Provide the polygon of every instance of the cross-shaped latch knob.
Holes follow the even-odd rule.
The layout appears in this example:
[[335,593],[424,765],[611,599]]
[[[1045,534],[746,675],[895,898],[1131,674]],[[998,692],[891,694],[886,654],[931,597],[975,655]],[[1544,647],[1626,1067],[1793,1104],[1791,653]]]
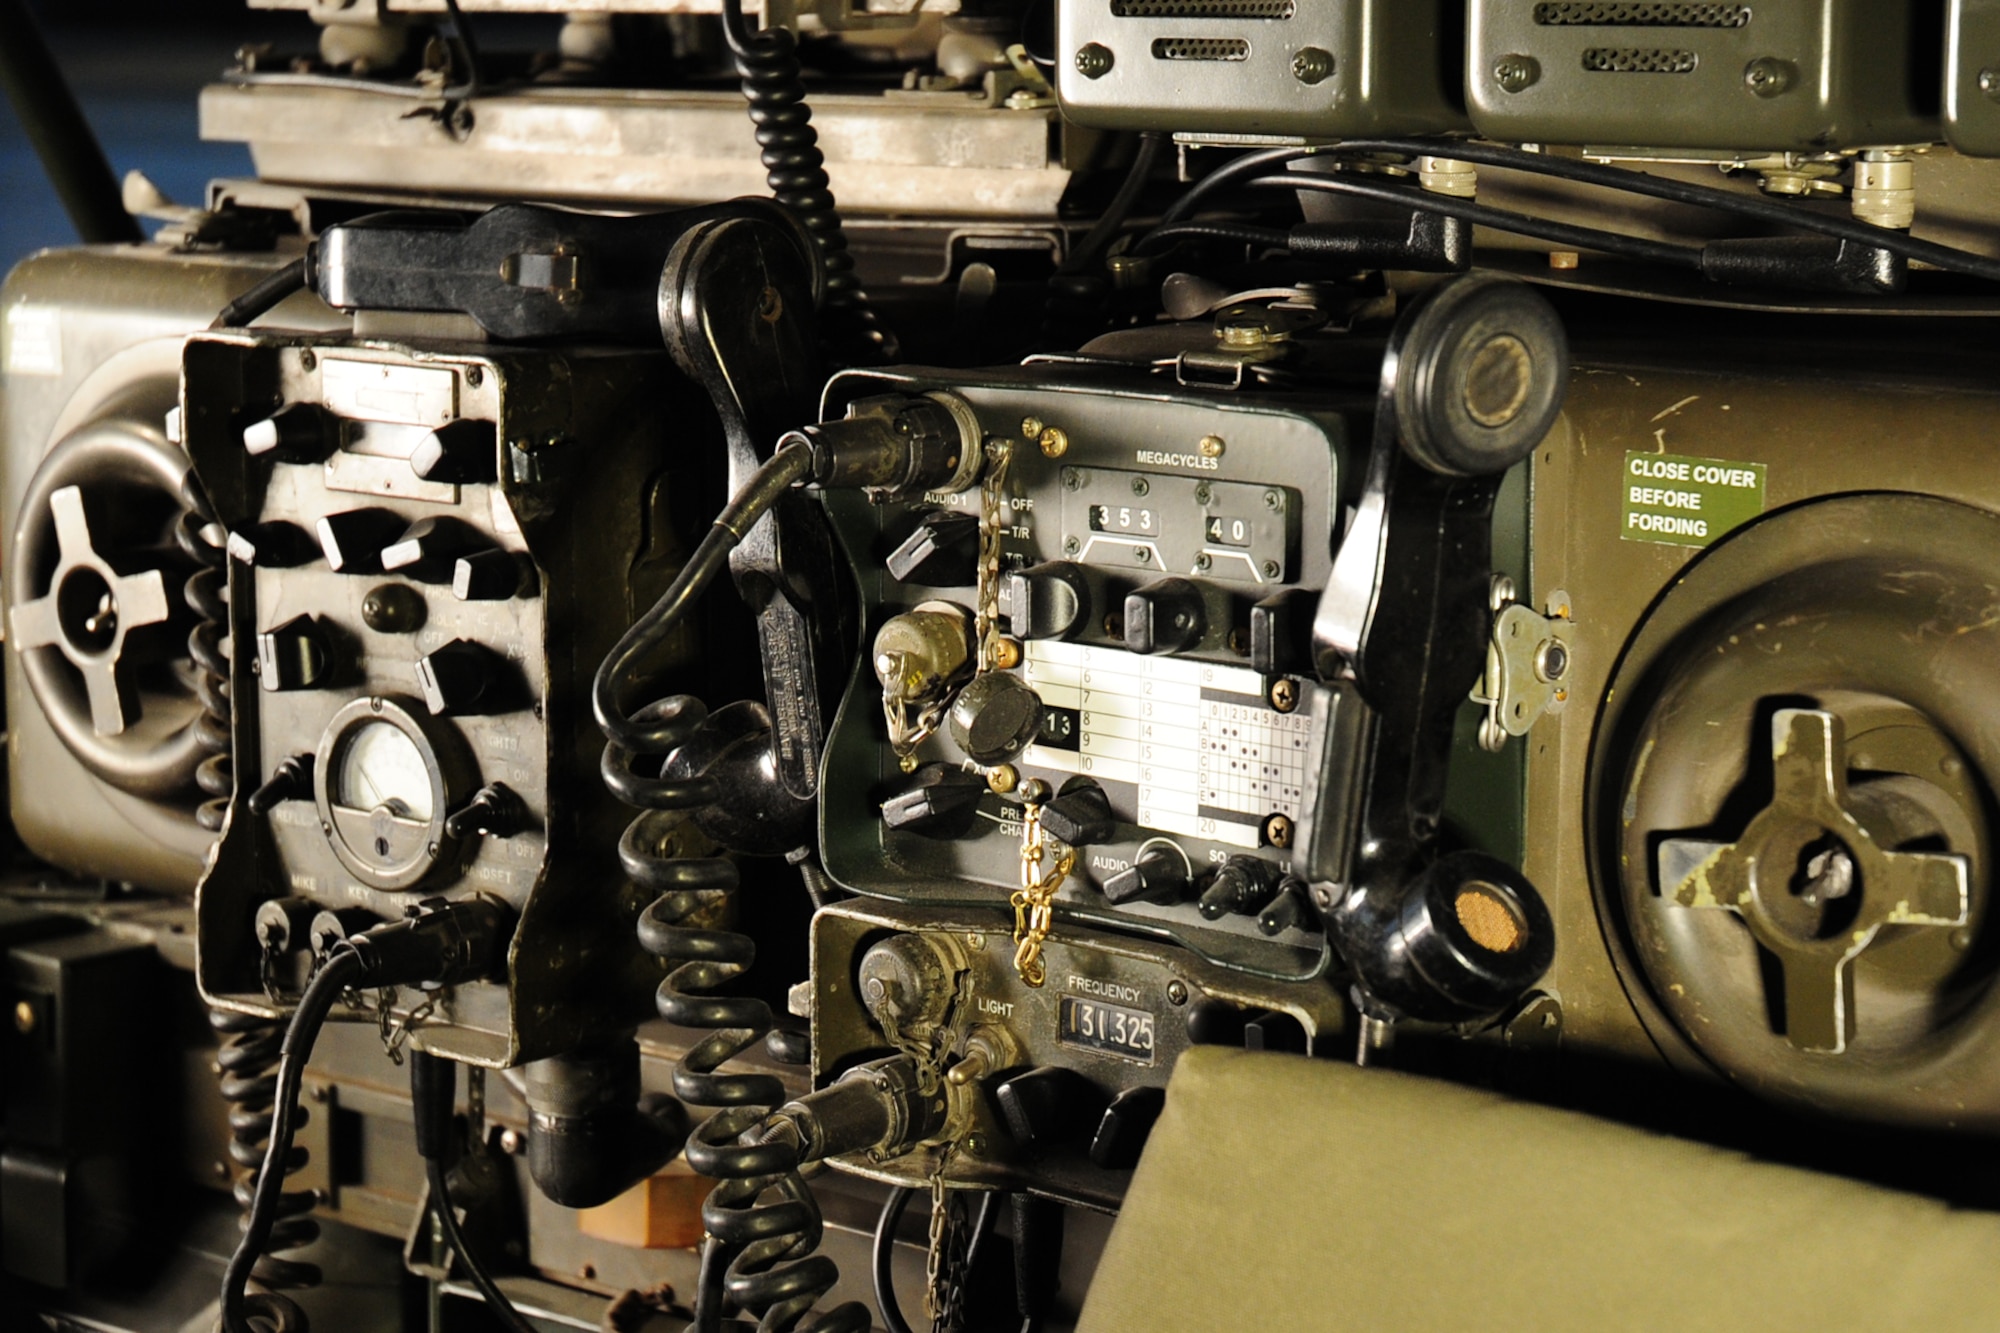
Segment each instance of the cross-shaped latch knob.
[[1848,787],[1844,729],[1837,715],[1819,710],[1781,709],[1772,718],[1774,797],[1733,844],[1673,837],[1659,844],[1659,882],[1664,901],[1687,908],[1717,908],[1735,912],[1782,967],[1785,1034],[1795,1048],[1830,1053],[1844,1052],[1855,1030],[1852,964],[1886,926],[1961,927],[1968,916],[1968,859],[1959,854],[1892,850],[1892,828],[1865,826]]
[[67,486],[52,492],[49,502],[60,556],[45,596],[12,607],[9,633],[18,652],[54,646],[82,674],[86,685],[94,730],[103,737],[120,735],[138,719],[136,693],[121,669],[128,637],[134,629],[166,622],[170,611],[164,576],[158,569],[122,576],[96,551],[78,486]]

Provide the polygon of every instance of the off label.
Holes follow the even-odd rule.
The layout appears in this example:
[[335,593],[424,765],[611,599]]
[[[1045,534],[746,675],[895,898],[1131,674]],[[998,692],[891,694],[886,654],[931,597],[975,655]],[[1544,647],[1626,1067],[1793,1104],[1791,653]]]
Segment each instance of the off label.
[[1761,515],[1766,505],[1766,465],[1659,453],[1627,451],[1621,489],[1620,538],[1627,540],[1703,548],[1733,529]]

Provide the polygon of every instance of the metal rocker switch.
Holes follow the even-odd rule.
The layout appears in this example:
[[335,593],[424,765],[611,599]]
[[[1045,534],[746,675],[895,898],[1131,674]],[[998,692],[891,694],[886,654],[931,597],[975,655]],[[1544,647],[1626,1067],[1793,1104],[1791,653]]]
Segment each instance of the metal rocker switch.
[[456,839],[478,836],[507,839],[524,830],[528,822],[528,813],[520,797],[502,782],[482,786],[465,806],[447,816],[444,827],[446,834]]
[[1677,837],[1662,842],[1657,858],[1663,900],[1682,907],[1734,911],[1782,969],[1786,1037],[1795,1048],[1836,1054],[1845,1051],[1855,1028],[1853,963],[1886,926],[1961,927],[1968,915],[1968,859],[1955,853],[1891,851],[1911,832],[1896,828],[1893,806],[1872,806],[1865,787],[1849,790],[1843,723],[1834,713],[1784,708],[1772,717],[1774,798],[1733,844]]
[[315,755],[308,752],[287,757],[274,766],[270,777],[247,798],[248,808],[253,815],[265,816],[286,800],[312,800]]
[[977,775],[939,762],[919,768],[910,787],[881,804],[882,815],[886,827],[941,840],[951,840],[965,836],[971,829],[980,800],[988,790],[987,783]]

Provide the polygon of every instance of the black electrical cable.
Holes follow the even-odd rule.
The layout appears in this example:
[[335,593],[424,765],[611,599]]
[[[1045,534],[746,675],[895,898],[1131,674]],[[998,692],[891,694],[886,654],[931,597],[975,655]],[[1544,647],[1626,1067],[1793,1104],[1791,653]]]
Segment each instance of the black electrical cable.
[[284,1038],[277,1072],[269,1140],[239,1244],[226,1269],[222,1288],[221,1317],[223,1333],[254,1333],[249,1319],[260,1314],[284,1327],[294,1327],[275,1304],[282,1299],[260,1294],[246,1294],[246,1287],[269,1238],[283,1188],[286,1161],[290,1157],[303,1073],[318,1035],[340,994],[363,973],[362,959],[348,947],[337,947],[320,967],[297,1004]]
[[[640,683],[646,666],[645,659],[727,563],[731,552],[787,489],[811,474],[811,449],[797,445],[781,449],[764,463],[724,509],[666,592],[619,640],[593,678],[592,700],[596,721],[612,744],[641,752],[676,748],[683,738],[674,718],[626,715],[621,698]],[[606,773],[607,783],[639,780]],[[616,784],[612,793],[626,799]]]
[[[1370,139],[1304,149],[1284,148],[1249,154],[1221,168],[1195,185],[1163,215],[1163,223],[1180,220],[1212,194],[1262,173],[1267,168],[1310,157],[1342,153],[1389,153],[1407,156],[1428,155],[1521,172],[1730,213],[1761,222],[1808,231],[1889,251],[1906,259],[1983,280],[2000,282],[2000,261],[1849,218],[1817,213],[1797,206],[1630,170],[1496,145],[1454,140]],[[1272,188],[1295,188],[1298,182],[1289,174]]]
[[98,141],[23,0],[0,0],[0,82],[82,242],[89,244],[138,243],[145,238],[139,223],[124,208],[120,186]]
[[1168,139],[1165,134],[1150,131],[1142,134],[1125,178],[1098,220],[1073,249],[1061,267],[1064,272],[1077,272],[1093,267],[1101,260],[1136,207],[1150,179]]
[[1270,248],[1286,248],[1290,235],[1281,229],[1223,222],[1187,221],[1161,225],[1150,232],[1132,249],[1135,255],[1155,254],[1181,241],[1207,239],[1220,240]]
[[[890,1333],[914,1333],[902,1311],[893,1287],[894,1234],[916,1191],[906,1187],[897,1187],[891,1191],[878,1218],[871,1252],[873,1289],[878,1309]],[[1000,1191],[985,1191],[975,1219],[965,1258],[966,1271],[972,1270],[983,1241],[989,1232]]]
[[1592,250],[1640,261],[1702,271],[1702,252],[1699,247],[1658,241],[1533,217],[1422,190],[1388,185],[1356,177],[1299,173],[1278,177],[1258,177],[1246,183],[1252,188],[1294,189],[1333,193],[1404,205],[1569,247]]
[[433,1158],[426,1163],[432,1211],[443,1227],[447,1244],[461,1260],[474,1285],[480,1293],[490,1313],[511,1333],[538,1333],[518,1311],[497,1285],[483,1263],[467,1245],[451,1204],[443,1159]]
[[300,258],[273,272],[225,305],[210,325],[211,329],[237,328],[246,326],[307,285],[307,259]]

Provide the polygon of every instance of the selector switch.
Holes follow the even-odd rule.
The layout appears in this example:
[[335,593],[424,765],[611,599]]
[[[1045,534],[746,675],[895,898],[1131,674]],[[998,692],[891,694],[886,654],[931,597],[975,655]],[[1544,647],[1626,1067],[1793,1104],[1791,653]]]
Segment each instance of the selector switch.
[[949,712],[947,726],[952,740],[976,763],[991,767],[1011,760],[1036,739],[1040,731],[1045,710],[1041,700],[1030,687],[1013,675],[995,672],[976,678],[960,691]]
[[500,673],[501,662],[490,649],[469,640],[459,639],[450,642],[419,659],[416,665],[417,682],[426,705],[434,716],[475,712],[495,689]]
[[445,833],[456,840],[478,835],[506,840],[526,828],[528,823],[527,811],[520,797],[503,783],[492,783],[480,788],[465,806],[447,816],[444,826]]
[[422,582],[443,583],[453,581],[455,562],[462,556],[486,549],[486,539],[468,524],[449,517],[427,517],[409,525],[395,542],[382,549],[380,559],[384,571],[395,571]]
[[1084,625],[1092,612],[1089,585],[1081,568],[1073,562],[1057,561],[1006,574],[1001,581],[999,596],[1002,611],[1008,616],[1011,635],[1023,639],[1068,639]]
[[319,558],[322,552],[314,537],[296,524],[283,521],[271,521],[238,529],[230,533],[227,540],[227,550],[230,557],[242,563],[267,568],[296,568]]
[[369,574],[383,572],[382,555],[385,549],[398,541],[408,526],[405,519],[390,510],[371,508],[347,511],[322,517],[317,521],[316,530],[322,551],[329,565],[334,571],[345,574]]
[[269,457],[280,462],[309,463],[322,461],[339,446],[339,419],[315,404],[297,403],[284,408],[272,417],[252,424],[242,430],[242,441],[246,452],[254,457]]
[[1045,804],[1041,818],[1042,827],[1054,837],[1073,847],[1082,847],[1107,842],[1115,836],[1116,822],[1107,795],[1096,782],[1084,778],[1071,780],[1059,795]]
[[886,559],[885,566],[896,581],[934,587],[970,587],[977,582],[979,521],[976,515],[946,510],[928,511],[911,533]]
[[883,820],[886,827],[944,841],[964,837],[971,829],[980,800],[988,790],[986,782],[974,774],[939,762],[919,768],[912,786],[881,804]]
[[491,483],[496,477],[496,441],[494,425],[489,422],[461,419],[434,429],[421,440],[409,456],[410,466],[418,477],[427,481],[461,484]]
[[269,631],[260,632],[257,637],[258,673],[262,689],[272,692],[316,688],[327,678],[330,666],[330,653],[325,631],[313,616],[301,615]]
[[462,601],[496,601],[509,600],[520,594],[525,581],[522,563],[513,553],[497,548],[490,548],[457,558],[452,569],[451,585],[455,597]]
[[1074,1070],[1058,1066],[1044,1066],[1013,1077],[995,1088],[994,1097],[1011,1134],[1024,1148],[1045,1149],[1066,1142],[1074,1142],[1093,1132],[1107,1107],[1108,1098],[1095,1083]]
[[1088,1155],[1094,1164],[1104,1169],[1129,1170],[1136,1166],[1153,1127],[1164,1107],[1165,1089],[1151,1086],[1137,1086],[1125,1090],[1113,1098],[1100,1120],[1089,1146]]
[[1177,576],[1159,580],[1127,595],[1124,614],[1125,643],[1129,651],[1144,654],[1184,652],[1199,644],[1206,630],[1206,613],[1200,590],[1192,581]]
[[1158,847],[1142,855],[1131,867],[1112,876],[1103,883],[1102,891],[1107,901],[1118,906],[1140,901],[1170,904],[1183,900],[1190,888],[1189,869],[1186,857],[1162,847]]

